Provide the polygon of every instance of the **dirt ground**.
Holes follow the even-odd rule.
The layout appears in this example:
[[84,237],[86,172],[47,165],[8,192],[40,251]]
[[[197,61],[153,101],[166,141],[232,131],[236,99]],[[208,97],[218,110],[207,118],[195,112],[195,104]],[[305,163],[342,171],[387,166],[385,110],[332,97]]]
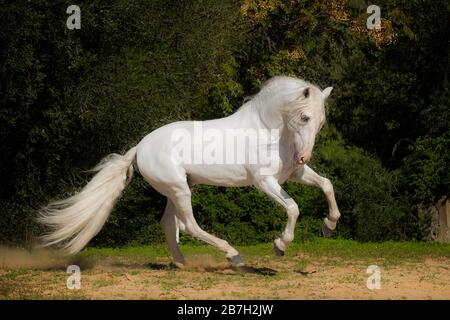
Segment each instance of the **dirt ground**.
[[[383,265],[379,264],[381,279],[381,289],[369,290],[366,285],[368,277],[367,268],[373,262],[360,260],[347,260],[333,256],[313,257],[300,253],[278,258],[272,255],[252,256],[247,259],[247,266],[239,269],[231,268],[225,260],[206,254],[193,254],[188,257],[189,265],[183,270],[171,267],[168,257],[155,257],[151,259],[140,257],[122,257],[118,256],[96,258],[82,257],[72,261],[56,257],[44,252],[32,254],[5,252],[0,252],[0,299],[450,299],[450,261],[446,258],[427,257],[413,261]],[[67,264],[78,264],[81,270],[80,289],[68,289],[66,283],[69,276],[66,272]]]

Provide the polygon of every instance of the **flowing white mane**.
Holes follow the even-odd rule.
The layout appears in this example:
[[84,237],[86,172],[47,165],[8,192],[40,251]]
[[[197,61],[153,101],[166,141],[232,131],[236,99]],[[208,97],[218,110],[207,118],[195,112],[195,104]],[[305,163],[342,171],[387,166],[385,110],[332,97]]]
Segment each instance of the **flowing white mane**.
[[279,102],[280,98],[287,98],[292,96],[299,92],[302,88],[313,85],[301,79],[291,77],[283,76],[277,76],[272,78],[271,78],[263,83],[258,93],[250,97],[241,108],[245,107],[251,104],[256,108],[262,104],[266,105],[267,104]]
[[287,76],[278,76],[270,79],[263,83],[259,92],[250,98],[238,111],[245,109],[250,108],[259,113],[262,120],[264,122],[270,127],[279,127],[282,115],[291,112],[296,113],[307,108],[314,105],[309,103],[304,99],[298,99],[305,88],[310,88],[311,92],[315,95],[321,90],[314,85],[301,79]]

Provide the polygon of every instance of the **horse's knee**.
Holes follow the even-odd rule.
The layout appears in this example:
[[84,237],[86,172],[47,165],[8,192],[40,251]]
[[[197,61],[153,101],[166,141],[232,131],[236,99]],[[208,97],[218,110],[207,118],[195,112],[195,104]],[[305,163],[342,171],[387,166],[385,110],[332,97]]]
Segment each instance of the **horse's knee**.
[[184,228],[185,226],[185,231],[189,234],[194,237],[198,237],[200,234],[201,230],[199,226],[195,223],[189,221],[185,223]]
[[291,200],[287,205],[287,214],[291,217],[295,219],[297,219],[299,215],[299,209],[297,204],[295,201]]
[[331,182],[328,178],[323,178],[322,183],[321,182],[322,186],[323,192],[327,195],[331,196],[334,192],[333,186]]
[[289,210],[288,211],[288,215],[294,219],[296,220],[299,216],[299,211],[298,207],[294,208],[293,208]]

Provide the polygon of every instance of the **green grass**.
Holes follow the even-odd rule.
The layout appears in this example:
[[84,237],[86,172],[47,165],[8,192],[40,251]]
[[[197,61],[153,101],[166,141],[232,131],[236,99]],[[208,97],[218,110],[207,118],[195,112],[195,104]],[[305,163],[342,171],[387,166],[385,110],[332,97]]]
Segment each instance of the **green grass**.
[[27,275],[28,273],[29,275],[29,270],[25,268],[21,268],[19,269],[15,269],[9,270],[9,272],[2,277],[5,279],[14,280],[18,277]]
[[389,262],[408,261],[415,261],[420,258],[433,257],[450,259],[450,244],[415,242],[397,242],[391,241],[379,243],[362,243],[350,240],[334,239],[325,239],[319,238],[303,244],[296,244],[292,246],[312,256],[337,256],[344,259],[366,260],[375,259],[383,259]]
[[[287,257],[303,253],[311,257],[337,257],[341,259],[362,260],[382,260],[388,263],[408,262],[412,262],[429,257],[450,259],[450,244],[418,242],[397,242],[391,241],[379,243],[361,243],[353,240],[333,239],[316,238],[304,243],[292,243],[286,253]],[[89,248],[83,251],[80,256],[95,258],[108,257],[145,258],[156,258],[165,257],[169,258],[169,254],[165,244],[155,244],[155,245],[112,248]],[[254,258],[259,258],[263,257],[271,258],[273,255],[270,243],[251,245],[251,246],[236,247],[247,260]],[[187,256],[191,255],[206,254],[218,259],[223,258],[223,254],[211,246],[205,245],[190,244],[181,245],[182,252]]]
[[102,280],[97,280],[94,282],[94,286],[96,286],[98,288],[105,287],[109,286],[114,285],[118,282],[117,281],[113,279],[100,279]]

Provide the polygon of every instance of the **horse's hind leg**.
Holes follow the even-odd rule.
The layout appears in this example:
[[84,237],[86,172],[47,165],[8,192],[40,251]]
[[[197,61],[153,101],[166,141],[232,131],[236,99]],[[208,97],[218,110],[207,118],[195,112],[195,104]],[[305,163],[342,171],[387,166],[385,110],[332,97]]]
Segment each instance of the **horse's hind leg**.
[[214,246],[220,250],[226,253],[226,257],[230,260],[233,265],[240,266],[244,264],[243,260],[236,249],[229,245],[227,241],[218,238],[208,233],[199,227],[193,215],[191,200],[191,192],[187,183],[183,186],[176,189],[178,190],[169,196],[176,208],[176,215],[181,223],[180,225],[184,225],[185,231],[192,236],[209,244]]
[[176,214],[176,208],[172,201],[168,199],[165,211],[160,222],[162,228],[165,234],[166,240],[168,244],[169,249],[173,259],[173,262],[176,266],[181,267],[184,265],[185,261],[183,256],[179,249],[178,242],[178,230]]

